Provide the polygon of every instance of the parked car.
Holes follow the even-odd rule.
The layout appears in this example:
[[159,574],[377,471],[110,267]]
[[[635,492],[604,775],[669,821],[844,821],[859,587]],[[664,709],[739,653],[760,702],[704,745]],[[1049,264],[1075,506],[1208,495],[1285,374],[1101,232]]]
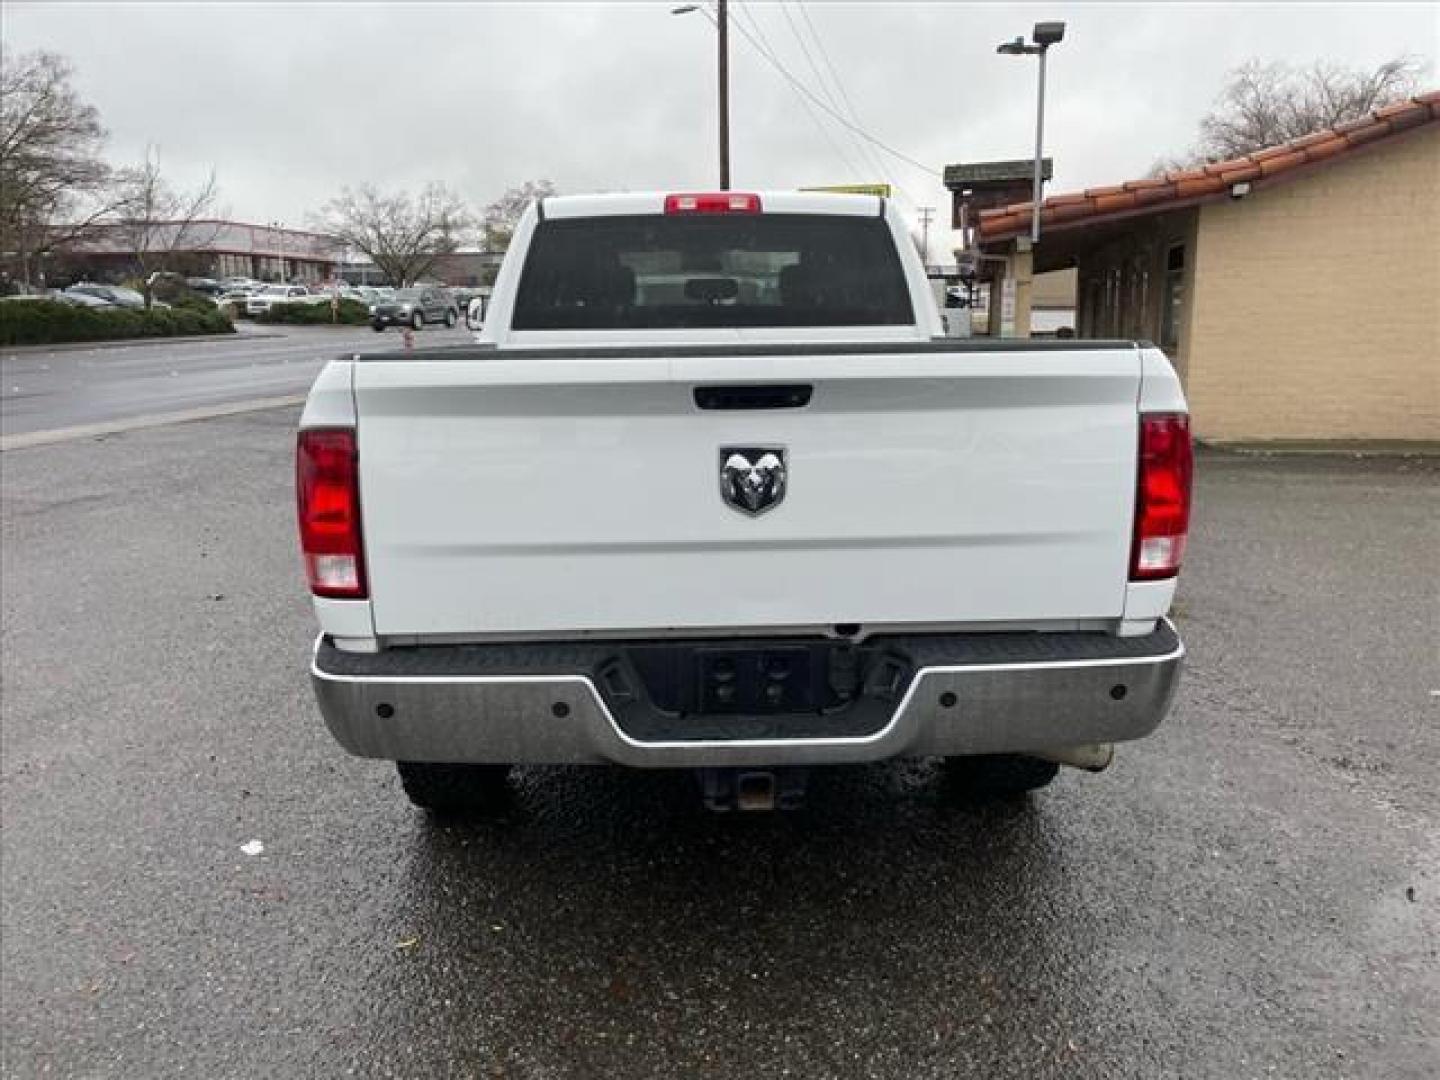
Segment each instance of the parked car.
[[252,316],[265,312],[278,303],[301,302],[318,302],[326,298],[313,293],[306,286],[292,285],[268,285],[246,297],[245,303],[246,313]]
[[[412,352],[373,353],[331,362],[312,387],[300,424],[297,467],[301,545],[320,632],[309,669],[322,716],[349,753],[395,761],[410,800],[437,814],[501,809],[511,763],[611,763],[644,768],[695,768],[711,808],[766,809],[797,801],[810,766],[940,756],[947,774],[974,797],[1010,797],[1048,784],[1061,764],[1099,772],[1119,742],[1149,735],[1167,714],[1185,650],[1168,615],[1184,551],[1190,510],[1191,446],[1183,388],[1163,351],[1136,340],[990,342],[949,339],[906,223],[892,201],[861,195],[732,192],[551,197],[521,217],[480,341],[418,366]],[[690,268],[683,284],[648,279],[659,266]]]
[[477,296],[488,295],[490,289],[482,287],[461,287],[451,289],[450,291],[455,300],[457,307],[462,311],[467,310],[469,305]]
[[225,290],[224,286],[216,280],[207,278],[191,277],[185,279],[186,286],[194,291],[213,298],[222,294]]
[[100,298],[78,293],[69,293],[58,290],[44,292],[18,293],[0,296],[0,302],[57,302],[79,307],[88,307],[107,308],[116,306]]
[[229,303],[235,305],[237,312],[245,312],[245,305],[250,297],[256,290],[248,288],[234,288],[226,290],[214,298],[217,306]]
[[378,301],[370,307],[371,325],[377,333],[392,325],[404,325],[420,331],[426,323],[442,323],[447,327],[455,326],[459,318],[459,311],[452,297],[442,289],[435,287],[414,287],[397,290],[391,299]]
[[67,291],[57,291],[42,298],[56,300],[76,307],[109,308],[119,306],[106,299],[83,292]]
[[[65,292],[73,294],[80,294],[98,298],[116,306],[137,309],[145,307],[145,300],[142,294],[134,290],[120,286],[83,282],[70,286]],[[155,306],[167,306],[159,303],[155,301]]]

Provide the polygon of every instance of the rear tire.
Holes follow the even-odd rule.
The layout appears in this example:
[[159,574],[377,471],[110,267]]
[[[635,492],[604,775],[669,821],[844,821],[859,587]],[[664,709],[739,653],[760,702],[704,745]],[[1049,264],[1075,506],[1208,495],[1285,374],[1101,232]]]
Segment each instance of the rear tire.
[[978,801],[1017,799],[1030,791],[1045,787],[1056,777],[1059,767],[1056,763],[1020,754],[997,754],[946,758],[944,764],[947,783],[954,785],[955,793],[963,798]]
[[406,794],[413,804],[437,817],[450,818],[476,818],[497,816],[511,805],[511,791],[507,781],[511,766],[505,764],[435,763],[397,762],[397,771]]
[[371,324],[374,331],[378,333],[384,332],[386,328],[386,323],[376,321]]

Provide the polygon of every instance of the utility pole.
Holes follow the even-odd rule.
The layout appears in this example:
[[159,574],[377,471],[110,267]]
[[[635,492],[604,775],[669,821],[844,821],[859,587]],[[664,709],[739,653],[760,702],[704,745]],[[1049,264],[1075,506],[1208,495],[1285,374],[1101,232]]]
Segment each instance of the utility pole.
[[271,221],[270,226],[274,232],[277,242],[279,253],[278,259],[279,267],[279,280],[281,284],[287,283],[284,247],[283,223],[279,221]]
[[922,263],[928,268],[928,234],[931,221],[935,211],[934,207],[925,206],[917,208],[922,227],[922,247],[921,251]]
[[722,192],[730,189],[729,106],[728,47],[728,19],[727,0],[718,0],[717,10],[719,134],[719,185]]

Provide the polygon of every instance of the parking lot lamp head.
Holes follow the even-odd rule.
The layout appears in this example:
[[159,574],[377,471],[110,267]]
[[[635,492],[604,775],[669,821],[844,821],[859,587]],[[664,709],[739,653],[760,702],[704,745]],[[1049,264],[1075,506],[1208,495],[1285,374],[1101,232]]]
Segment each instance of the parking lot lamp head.
[[1032,29],[1032,38],[1035,44],[1043,49],[1060,42],[1064,36],[1066,24],[1062,21],[1037,22]]

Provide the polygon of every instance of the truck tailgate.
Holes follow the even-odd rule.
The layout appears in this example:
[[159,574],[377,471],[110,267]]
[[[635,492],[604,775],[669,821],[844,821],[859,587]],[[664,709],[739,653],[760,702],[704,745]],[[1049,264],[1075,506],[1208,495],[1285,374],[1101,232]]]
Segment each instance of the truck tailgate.
[[[1137,349],[895,351],[777,350],[775,355],[725,355],[681,348],[527,358],[510,350],[493,359],[368,359],[354,364],[364,535],[376,633],[383,635],[464,635],[917,624],[1119,617],[1124,603],[1134,493],[1140,363]],[[758,516],[738,511],[721,496],[720,465],[726,447],[783,448],[788,475],[784,501]],[[811,397],[804,407],[701,409],[697,386],[808,385]]]

